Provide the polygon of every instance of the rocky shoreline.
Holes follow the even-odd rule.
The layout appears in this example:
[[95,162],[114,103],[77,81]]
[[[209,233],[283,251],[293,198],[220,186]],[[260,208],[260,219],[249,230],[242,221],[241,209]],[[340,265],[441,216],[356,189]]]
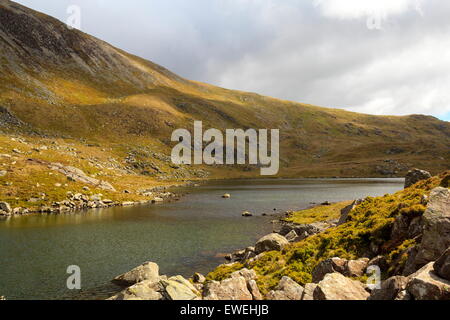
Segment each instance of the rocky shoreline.
[[[283,276],[275,287],[266,294],[262,294],[258,284],[258,274],[250,267],[269,253],[275,251],[281,252],[290,245],[344,224],[350,220],[349,213],[365,200],[356,200],[350,205],[341,210],[340,219],[301,225],[286,222],[281,219],[281,226],[278,231],[262,237],[254,245],[227,255],[228,264],[221,265],[232,270],[235,265],[237,270],[230,272],[224,279],[212,280],[196,272],[189,280],[181,276],[173,276],[159,275],[159,268],[156,263],[148,262],[113,279],[113,283],[124,286],[124,290],[107,300],[298,300],[450,300],[450,189],[438,187],[431,191],[430,196],[425,199],[426,210],[420,221],[412,219],[405,220],[402,215],[397,217],[394,224],[392,238],[409,231],[417,233],[418,245],[408,249],[411,253],[404,268],[396,274],[382,281],[362,279],[367,276],[373,275],[375,271],[386,272],[387,262],[384,256],[375,254],[379,251],[374,246],[372,256],[352,260],[336,257],[326,259],[317,264],[312,271],[312,282],[301,285],[289,277]],[[406,187],[427,178],[426,174],[413,169],[406,180]]]
[[86,194],[90,189],[86,185],[83,189],[86,193],[78,193],[68,192],[65,200],[53,202],[51,205],[45,205],[33,210],[21,207],[12,208],[10,204],[6,202],[0,202],[0,218],[7,218],[13,216],[22,216],[34,214],[72,214],[86,210],[116,207],[124,207],[159,203],[175,201],[179,200],[182,196],[182,194],[175,193],[168,191],[176,187],[194,185],[193,181],[188,183],[154,187],[141,192],[142,195],[149,198],[149,200],[131,201],[114,201],[104,197],[102,193],[94,194]]

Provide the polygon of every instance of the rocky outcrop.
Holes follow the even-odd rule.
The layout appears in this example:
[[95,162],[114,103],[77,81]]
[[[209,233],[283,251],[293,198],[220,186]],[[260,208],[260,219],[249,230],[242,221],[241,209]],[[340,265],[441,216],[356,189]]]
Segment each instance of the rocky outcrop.
[[130,271],[118,276],[111,281],[117,285],[126,286],[130,286],[142,281],[147,280],[154,282],[158,282],[160,278],[159,273],[159,266],[155,263],[151,262],[147,262],[135,268]]
[[159,280],[157,281],[147,280],[138,283],[109,298],[108,300],[160,300],[164,297],[161,293],[162,289],[163,289],[159,282]]
[[289,234],[289,242],[297,242],[324,231],[331,227],[335,226],[335,222],[317,222],[309,224],[299,224],[289,223],[283,222],[283,223],[280,229],[277,233],[287,238]]
[[415,300],[450,300],[450,281],[441,278],[434,272],[433,267],[434,262],[430,262],[422,268],[413,274],[409,277],[410,279],[406,287],[406,289],[412,296]]
[[284,247],[288,245],[289,243],[287,239],[281,235],[276,233],[272,233],[272,234],[267,235],[258,240],[255,246],[255,253],[258,254],[268,251],[281,251]]
[[369,297],[369,293],[365,290],[364,286],[360,282],[347,278],[339,273],[326,274],[323,280],[319,282],[314,292],[314,300],[365,300]]
[[247,287],[253,298],[253,300],[263,300],[263,297],[255,280],[251,280],[247,282]]
[[426,210],[422,218],[424,229],[421,243],[418,249],[418,253],[415,261],[417,265],[422,266],[427,263],[438,259],[450,245],[450,190],[447,188],[439,187],[432,190],[430,194]]
[[450,246],[444,253],[434,264],[434,270],[436,274],[446,280],[450,280]]
[[81,183],[88,184],[107,191],[111,191],[115,192],[116,191],[112,185],[108,182],[99,180],[88,176],[81,170],[77,168],[70,166],[65,166],[60,163],[52,163],[48,165],[50,169],[57,171],[63,174],[70,180],[76,181]]
[[314,292],[317,287],[317,284],[315,283],[309,283],[305,285],[303,294],[302,299],[303,300],[314,300]]
[[347,260],[336,257],[332,257],[334,258],[327,259],[321,262],[313,269],[312,274],[312,278],[314,283],[318,283],[324,279],[325,275],[332,273],[336,273],[337,272],[343,274],[345,270],[345,266],[347,262]]
[[324,278],[326,274],[335,273],[340,273],[345,276],[350,277],[358,277],[363,276],[368,265],[369,259],[364,258],[357,260],[350,260],[342,259],[338,257],[332,257],[334,258],[327,259],[321,262],[313,269],[312,274],[313,282],[316,283],[320,282]]
[[394,276],[382,282],[380,288],[372,290],[369,300],[394,300],[402,298],[403,292],[406,288],[407,282],[408,282],[408,278],[401,276]]
[[198,300],[200,296],[200,292],[187,280],[181,276],[175,276],[167,279],[161,279],[160,283],[163,288],[163,296],[168,300]]
[[203,293],[203,299],[206,300],[253,300],[253,294],[249,291],[246,279],[241,276],[223,280],[219,282],[215,281],[207,282],[205,285]]
[[405,186],[403,187],[407,188],[422,180],[423,180],[431,178],[431,174],[429,172],[422,170],[418,169],[409,170],[405,178]]
[[344,275],[348,277],[359,277],[364,275],[367,267],[368,265],[369,259],[367,258],[360,258],[362,259],[354,260],[348,260],[345,266]]
[[194,283],[201,283],[201,284],[205,282],[206,280],[205,276],[203,276],[203,275],[199,273],[195,273],[192,278]]
[[290,278],[285,275],[280,281],[275,290],[270,291],[266,296],[266,300],[301,300],[303,295],[304,289],[303,287]]

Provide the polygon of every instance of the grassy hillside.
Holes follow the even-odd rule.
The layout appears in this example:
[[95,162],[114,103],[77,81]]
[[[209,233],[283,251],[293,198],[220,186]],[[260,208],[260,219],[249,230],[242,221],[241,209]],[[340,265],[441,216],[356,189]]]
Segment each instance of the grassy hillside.
[[[314,177],[337,176],[401,176],[412,167],[419,167],[435,173],[448,169],[450,161],[450,124],[431,117],[417,115],[404,117],[374,116],[308,105],[266,97],[256,94],[230,90],[184,79],[151,62],[129,54],[98,39],[76,30],[69,30],[62,22],[9,1],[0,1],[0,132],[2,152],[11,153],[10,137],[19,136],[33,143],[60,141],[85,151],[87,158],[96,156],[99,151],[102,157],[116,159],[128,172],[138,184],[157,183],[161,180],[176,180],[206,177],[202,170],[208,170],[212,177],[249,177],[259,175],[259,169],[251,166],[182,168],[173,167],[167,158],[173,145],[170,141],[171,132],[177,128],[192,128],[193,120],[203,120],[205,127],[224,128],[279,128],[281,135],[281,161],[280,176],[303,176]],[[44,157],[82,167],[91,173],[95,168],[88,162],[83,163],[78,154],[65,155],[59,149],[52,153],[31,153],[34,158]],[[8,176],[20,179],[16,174],[19,165],[29,166],[19,160]],[[114,169],[104,179],[119,184],[124,180],[115,178]],[[137,162],[129,166],[127,160],[131,153]],[[5,193],[17,194],[7,186]],[[31,184],[24,183],[23,188],[29,188]]]

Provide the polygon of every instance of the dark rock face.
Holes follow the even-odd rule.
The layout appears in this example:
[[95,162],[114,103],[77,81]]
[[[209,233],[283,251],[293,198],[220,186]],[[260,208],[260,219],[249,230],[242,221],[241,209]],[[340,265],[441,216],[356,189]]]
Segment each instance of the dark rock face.
[[423,170],[417,169],[413,169],[408,172],[405,178],[405,188],[407,188],[422,180],[428,179],[431,178],[431,174],[428,172]]
[[0,127],[19,126],[23,124],[23,122],[15,116],[7,109],[4,107],[0,106]]
[[434,261],[440,257],[447,249],[450,245],[450,191],[448,188],[438,187],[431,191],[427,208],[422,218],[424,227],[422,239],[416,259],[416,263],[419,267],[431,261]]
[[448,248],[444,253],[434,264],[434,270],[437,275],[445,279],[450,281],[450,248]]
[[374,289],[370,295],[369,300],[395,300],[403,290],[405,290],[408,280],[406,277],[400,276],[394,276],[382,282],[380,289]]
[[347,262],[347,260],[336,257],[333,258],[324,260],[315,267],[312,273],[313,282],[316,283],[322,281],[326,274],[333,273],[337,272],[343,274],[345,271],[345,266]]
[[450,282],[446,280],[441,278],[434,272],[433,267],[434,262],[431,262],[410,276],[410,280],[407,285],[406,290],[412,295],[415,300],[450,300]]

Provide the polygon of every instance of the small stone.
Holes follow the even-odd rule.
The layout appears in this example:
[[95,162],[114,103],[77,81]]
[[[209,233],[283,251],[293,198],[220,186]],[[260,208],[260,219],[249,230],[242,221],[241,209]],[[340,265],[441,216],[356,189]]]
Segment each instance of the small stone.
[[229,193],[227,193],[223,195],[222,198],[228,199],[232,197],[231,196]]
[[206,280],[205,276],[203,276],[203,275],[199,273],[195,273],[193,276],[193,279],[194,283],[204,283]]
[[9,203],[5,202],[0,202],[0,210],[5,212],[9,214],[10,213],[12,212],[11,205],[10,207]]

